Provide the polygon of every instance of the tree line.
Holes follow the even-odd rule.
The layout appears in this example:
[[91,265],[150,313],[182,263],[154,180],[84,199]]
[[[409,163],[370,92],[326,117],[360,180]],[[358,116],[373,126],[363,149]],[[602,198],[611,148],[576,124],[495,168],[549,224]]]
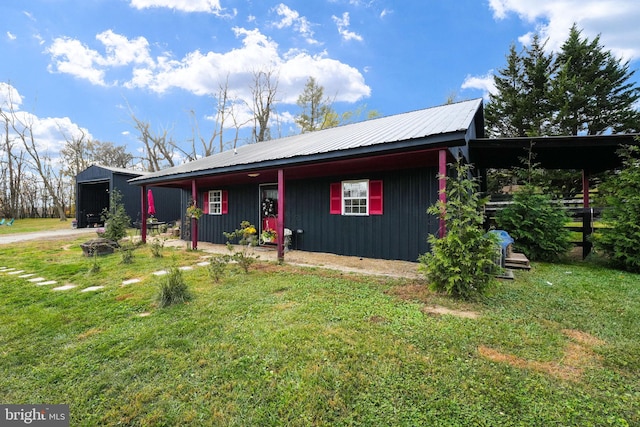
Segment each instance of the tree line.
[[[33,116],[18,109],[19,100],[14,99],[10,84],[0,110],[0,120],[3,124],[2,141],[0,148],[0,216],[8,218],[39,217],[59,217],[62,221],[74,213],[75,197],[75,176],[93,164],[152,172],[234,148],[239,144],[271,140],[274,134],[279,136],[280,119],[277,111],[278,97],[278,75],[273,69],[253,71],[250,87],[251,99],[245,100],[232,96],[228,77],[220,83],[214,96],[213,129],[208,133],[202,132],[195,111],[190,111],[192,137],[185,141],[176,141],[171,134],[171,129],[154,130],[151,123],[136,116],[129,107],[129,114],[143,148],[142,153],[136,156],[128,152],[126,147],[109,142],[90,139],[82,128],[75,135],[68,135],[58,126],[65,142],[56,158],[39,147]],[[300,112],[294,119],[301,133],[324,129],[357,120],[365,113],[365,106],[339,115],[335,110],[332,97],[325,96],[323,88],[314,77],[309,77],[297,101]],[[373,118],[379,114],[375,111],[367,111],[366,118]],[[249,128],[248,136],[243,130]]]

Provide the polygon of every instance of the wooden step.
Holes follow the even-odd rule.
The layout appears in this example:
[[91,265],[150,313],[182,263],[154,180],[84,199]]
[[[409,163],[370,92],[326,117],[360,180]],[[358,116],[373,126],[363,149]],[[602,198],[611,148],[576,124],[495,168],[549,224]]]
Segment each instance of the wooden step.
[[507,268],[524,269],[529,270],[531,267],[528,259],[523,253],[510,252],[505,259],[505,267]]

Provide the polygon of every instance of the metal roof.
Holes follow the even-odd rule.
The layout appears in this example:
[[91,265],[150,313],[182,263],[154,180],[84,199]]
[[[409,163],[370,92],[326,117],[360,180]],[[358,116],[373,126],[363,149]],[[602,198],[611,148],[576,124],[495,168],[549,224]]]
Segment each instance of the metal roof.
[[311,158],[326,155],[344,156],[369,151],[384,150],[399,142],[419,140],[421,145],[455,141],[461,142],[460,134],[464,135],[473,124],[475,116],[482,107],[482,99],[475,99],[365,121],[333,128],[246,145],[187,163],[144,175],[129,181],[135,183],[160,182],[184,176],[197,176],[217,170],[246,169],[262,164],[277,162],[292,164],[307,161]]

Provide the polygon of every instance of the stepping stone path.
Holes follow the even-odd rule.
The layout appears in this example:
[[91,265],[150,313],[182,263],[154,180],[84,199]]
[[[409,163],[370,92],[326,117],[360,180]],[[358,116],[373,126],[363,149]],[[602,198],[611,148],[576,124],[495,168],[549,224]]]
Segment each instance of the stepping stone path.
[[[34,273],[26,273],[25,270],[19,270],[15,268],[3,266],[0,266],[0,275],[4,274],[17,276],[37,286],[45,286],[58,284],[58,282],[54,280],[47,280],[46,278],[38,276]],[[195,266],[185,266],[179,267],[179,270],[184,271],[190,271],[195,269],[195,267],[204,267],[209,265],[209,261],[198,262]],[[78,287],[72,284],[67,284],[62,286],[54,287],[50,290],[54,291],[67,291]],[[98,291],[104,288],[104,286],[92,286],[78,290],[81,292],[93,292]],[[143,280],[139,278],[133,278],[122,281],[121,285],[125,286],[141,282]],[[150,273],[155,276],[162,276],[168,274],[168,270],[160,270]]]

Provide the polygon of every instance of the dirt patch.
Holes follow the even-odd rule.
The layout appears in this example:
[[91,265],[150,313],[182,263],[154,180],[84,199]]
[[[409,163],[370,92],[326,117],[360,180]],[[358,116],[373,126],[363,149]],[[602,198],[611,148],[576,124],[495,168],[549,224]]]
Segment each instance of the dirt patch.
[[404,286],[395,286],[391,289],[385,292],[388,294],[396,297],[402,300],[409,301],[418,301],[424,303],[428,303],[432,295],[427,286],[423,284],[411,283],[413,284],[402,285]]
[[97,328],[94,328],[90,329],[81,334],[79,334],[77,338],[80,340],[84,340],[85,339],[98,334],[102,332],[102,330]]
[[479,313],[472,311],[468,311],[451,309],[441,306],[426,306],[422,308],[423,312],[427,314],[436,316],[445,315],[450,315],[458,317],[472,319],[476,319],[480,316]]
[[[405,261],[376,259],[352,256],[344,256],[326,253],[293,250],[285,253],[284,262],[290,266],[317,267],[347,273],[355,273],[369,275],[403,278],[417,279],[421,277],[418,271],[418,263]],[[274,248],[259,246],[251,249],[252,254],[259,257],[259,261],[277,261],[277,252]],[[229,254],[226,245],[213,244],[205,242],[198,242],[198,249],[211,254]],[[181,240],[168,240],[164,246],[182,246],[186,243]]]
[[482,356],[492,361],[509,364],[511,366],[522,369],[529,369],[547,374],[563,380],[574,381],[580,381],[585,369],[596,366],[600,363],[601,359],[593,350],[593,346],[597,346],[605,344],[605,342],[587,333],[581,331],[564,329],[562,332],[572,341],[567,344],[564,350],[561,360],[557,361],[542,362],[533,360],[529,360],[512,355],[503,353],[485,346],[479,346],[478,351]]

